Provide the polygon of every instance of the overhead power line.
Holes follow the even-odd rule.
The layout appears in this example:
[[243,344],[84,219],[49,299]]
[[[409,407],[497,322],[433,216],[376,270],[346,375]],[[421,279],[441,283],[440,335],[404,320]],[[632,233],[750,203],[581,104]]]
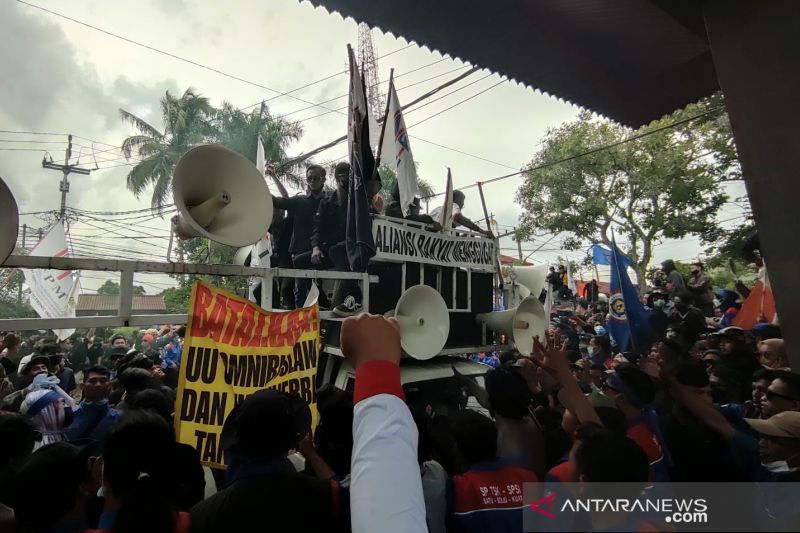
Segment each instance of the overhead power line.
[[308,104],[312,104],[322,108],[330,110],[326,107],[293,95],[293,91],[285,92],[275,89],[260,83],[251,81],[210,66],[205,65],[201,63],[149,45],[71,17],[44,7],[21,0],[16,0],[17,2],[42,11],[77,24],[94,30],[109,36],[140,47],[214,73],[244,83],[275,93],[280,96],[285,96]]
[[[460,190],[477,187],[479,182],[483,185],[507,179],[515,176],[553,166],[612,148],[666,130],[718,112],[724,109],[723,105],[703,113],[684,119],[647,131],[631,136],[619,141],[605,145],[574,155],[554,161],[531,167],[512,173],[484,180],[467,185],[458,187]],[[442,195],[443,193],[437,193],[421,199],[431,198]]]

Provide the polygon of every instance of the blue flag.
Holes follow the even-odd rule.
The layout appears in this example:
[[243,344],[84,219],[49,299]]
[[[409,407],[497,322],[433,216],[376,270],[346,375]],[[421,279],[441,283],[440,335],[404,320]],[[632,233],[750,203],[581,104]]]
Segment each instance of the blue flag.
[[614,241],[610,256],[610,270],[611,270],[608,330],[618,346],[619,351],[633,351],[640,352],[645,348],[650,336],[649,315],[642,303],[637,292],[628,275],[627,270],[630,260],[619,251]]
[[[612,257],[612,251],[604,246],[596,244],[591,247],[592,261],[595,265],[611,265]],[[633,262],[625,254],[619,254],[622,259],[622,264],[634,268]]]

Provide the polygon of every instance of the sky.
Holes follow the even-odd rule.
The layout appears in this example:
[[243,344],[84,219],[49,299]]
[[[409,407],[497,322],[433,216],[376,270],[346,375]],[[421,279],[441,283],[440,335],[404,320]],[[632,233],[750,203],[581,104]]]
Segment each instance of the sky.
[[[92,0],[34,0],[30,3],[198,64],[190,64],[13,0],[0,2],[0,71],[5,73],[0,92],[0,173],[14,193],[22,214],[58,209],[60,172],[41,168],[42,157],[47,150],[56,162],[63,159],[67,132],[76,135],[74,153],[85,168],[100,167],[88,176],[72,175],[67,206],[95,212],[119,212],[145,209],[151,204],[148,192],[137,198],[125,188],[128,166],[117,148],[134,130],[118,118],[121,107],[161,128],[158,101],[166,90],[179,94],[191,86],[219,106],[224,100],[242,108],[266,100],[271,112],[301,122],[305,135],[287,151],[294,156],[346,133],[346,115],[333,111],[347,104],[346,45],[357,46],[357,23],[294,0],[208,2],[197,0],[143,0],[127,3]],[[456,91],[406,114],[413,152],[421,176],[442,192],[450,166],[456,188],[519,170],[534,157],[547,130],[574,119],[581,109],[483,70],[431,99]],[[101,257],[166,258],[170,217],[158,218],[145,213],[113,215],[87,214],[69,225],[75,253]],[[383,90],[393,67],[401,103],[407,102],[468,69],[468,65],[375,30],[373,36]],[[522,178],[516,177],[485,186],[487,207],[497,221],[499,233],[512,229],[521,213],[513,198]],[[558,250],[560,238],[546,236],[521,245],[535,263],[554,261],[559,255],[579,261],[583,253]],[[695,259],[702,250],[698,238],[689,237],[680,241],[668,241],[657,247],[654,259]],[[173,284],[167,276],[137,275],[137,279],[150,294]],[[469,190],[464,214],[475,220],[483,217],[476,188]],[[81,286],[89,293],[116,274],[84,273]],[[724,207],[719,219],[738,223],[744,208],[732,204]],[[346,155],[345,143],[315,157],[321,163]],[[41,215],[23,215],[20,222],[36,229],[46,224]],[[501,240],[501,253],[516,255],[517,244],[508,237]],[[745,195],[741,184],[726,185],[731,198]],[[279,95],[328,76],[332,77],[286,96]],[[135,234],[139,240],[120,238]]]

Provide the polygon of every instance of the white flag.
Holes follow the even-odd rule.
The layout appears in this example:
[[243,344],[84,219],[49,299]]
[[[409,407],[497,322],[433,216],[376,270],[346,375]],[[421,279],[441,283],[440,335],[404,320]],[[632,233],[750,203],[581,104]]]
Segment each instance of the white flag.
[[452,177],[450,168],[448,167],[447,183],[444,203],[441,209],[439,221],[444,231],[452,229],[453,221],[453,192]]
[[378,146],[380,142],[380,136],[381,128],[377,121],[377,120],[372,111],[368,106],[367,110],[367,114],[369,123],[369,130],[370,144],[374,152],[377,152]]
[[[75,305],[77,298],[77,286],[73,282],[72,272],[61,270],[23,269],[25,279],[31,290],[30,297],[30,304],[41,318],[75,318]],[[31,250],[30,255],[34,256],[57,257],[68,257],[68,249],[64,228],[62,222],[57,222],[37,245]],[[74,333],[74,329],[54,330],[59,339],[64,339]]]
[[265,175],[266,165],[265,152],[261,136],[259,133],[257,147],[256,166],[263,177]]
[[388,107],[382,153],[382,163],[394,171],[398,184],[401,208],[404,216],[409,216],[409,207],[418,193],[417,176],[405,123],[393,80],[391,79],[388,94]]
[[576,282],[572,274],[571,268],[571,264],[569,260],[567,260],[567,264],[566,268],[567,272],[567,287],[572,291],[573,295],[577,296],[578,291]]

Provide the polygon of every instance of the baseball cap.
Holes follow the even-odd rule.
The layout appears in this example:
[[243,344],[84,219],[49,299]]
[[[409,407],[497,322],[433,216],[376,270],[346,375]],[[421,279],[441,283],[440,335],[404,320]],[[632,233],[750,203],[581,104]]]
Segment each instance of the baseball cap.
[[311,432],[311,413],[307,404],[298,396],[271,389],[258,391],[249,396],[232,410],[225,421],[221,435],[221,444],[226,453],[246,459],[252,460],[272,458],[294,448],[303,437]]
[[794,411],[785,411],[772,416],[768,419],[755,419],[745,418],[745,421],[755,430],[764,435],[776,437],[783,437],[800,439],[800,412]]
[[718,332],[719,336],[736,340],[741,340],[745,338],[745,333],[743,329],[739,327],[733,326],[729,326],[722,329]]

